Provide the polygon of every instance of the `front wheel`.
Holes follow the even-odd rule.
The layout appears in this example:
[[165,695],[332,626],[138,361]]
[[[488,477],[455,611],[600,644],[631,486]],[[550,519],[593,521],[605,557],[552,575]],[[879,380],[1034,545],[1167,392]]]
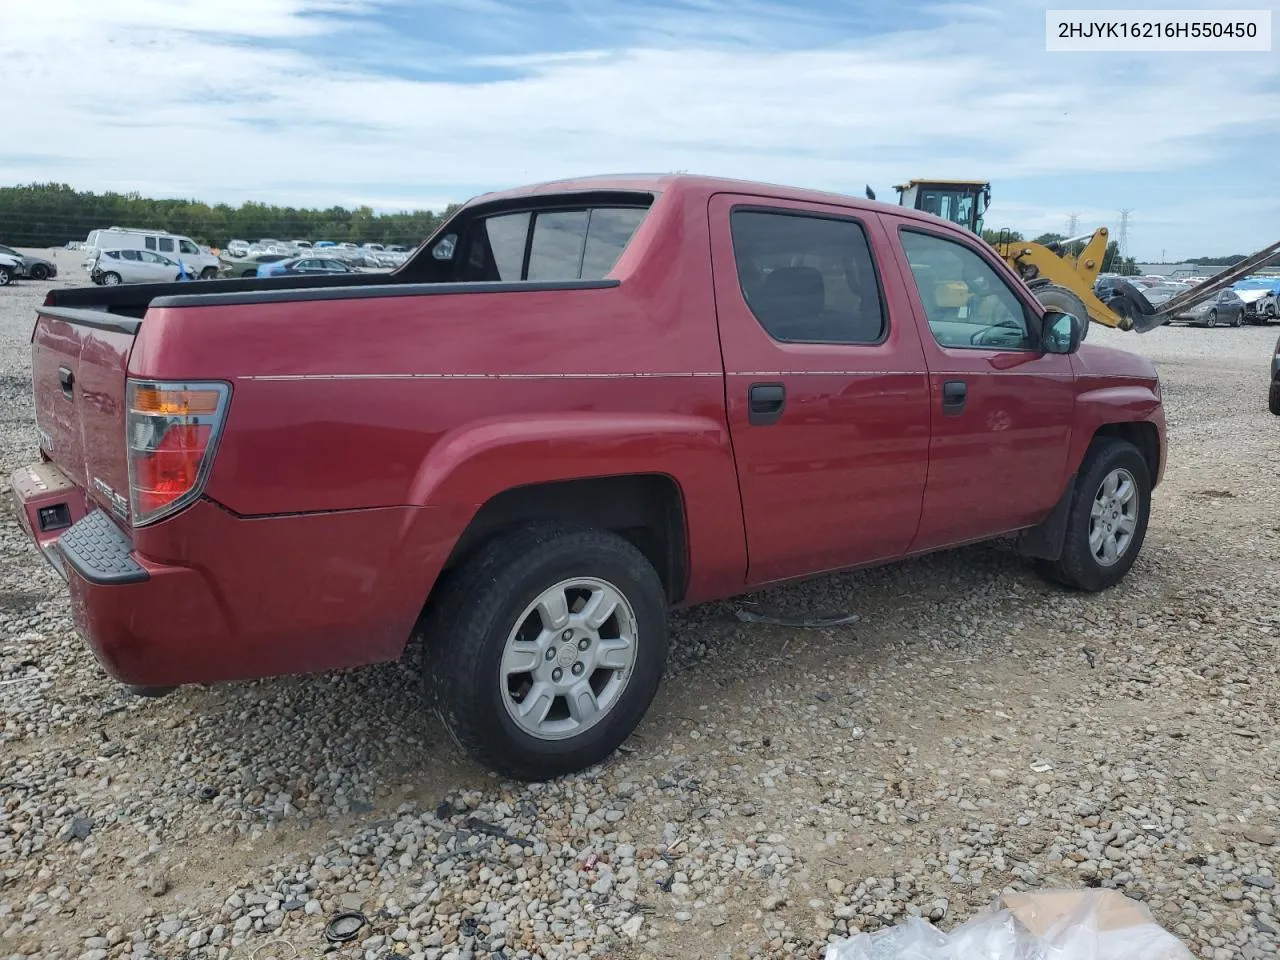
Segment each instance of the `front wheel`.
[[497,536],[449,574],[432,598],[424,621],[428,677],[444,722],[459,745],[476,760],[504,776],[536,782],[571,773],[605,760],[635,730],[655,696],[665,666],[667,650],[667,598],[659,577],[644,555],[623,537],[593,528],[537,523]]
[[1275,415],[1280,416],[1280,381],[1273,381],[1270,387],[1268,401],[1269,411]]
[[1036,566],[1046,578],[1070,588],[1093,592],[1104,590],[1119,582],[1134,563],[1144,541],[1150,512],[1151,476],[1145,459],[1133,443],[1115,438],[1098,438],[1090,447],[1081,466],[1072,495],[1062,553],[1057,561],[1040,561]]
[[1086,306],[1080,297],[1067,288],[1056,284],[1049,283],[1033,289],[1033,293],[1045,308],[1057,309],[1076,316],[1081,321],[1081,340],[1086,339],[1089,331],[1090,319]]
[[1234,320],[1231,325],[1237,328],[1243,325],[1244,319],[1244,315],[1243,310],[1235,315]]
[[1211,310],[1208,315],[1206,322],[1206,326],[1212,328],[1216,327],[1218,316],[1216,310]]
[[215,279],[218,274],[217,268],[210,266],[205,268],[201,271],[200,278],[204,280],[208,280]]

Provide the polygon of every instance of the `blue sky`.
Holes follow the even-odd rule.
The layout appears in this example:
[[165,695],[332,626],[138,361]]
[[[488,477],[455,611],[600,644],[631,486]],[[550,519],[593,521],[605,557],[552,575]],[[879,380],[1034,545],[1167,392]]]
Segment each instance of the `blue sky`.
[[[433,207],[526,182],[600,172],[685,170],[860,193],[868,182],[882,199],[894,199],[892,185],[912,176],[990,178],[995,201],[988,223],[1030,231],[1065,230],[1070,213],[1079,213],[1081,229],[1117,224],[1119,208],[1131,208],[1130,252],[1142,259],[1253,251],[1280,236],[1280,53],[1047,54],[1043,4],[1024,0],[842,0],[45,0],[11,5],[0,33],[0,79],[10,96],[0,149],[0,183],[59,180],[81,187],[236,202],[248,199],[297,205],[368,204],[380,209]],[[1174,6],[1129,0],[1124,8]]]

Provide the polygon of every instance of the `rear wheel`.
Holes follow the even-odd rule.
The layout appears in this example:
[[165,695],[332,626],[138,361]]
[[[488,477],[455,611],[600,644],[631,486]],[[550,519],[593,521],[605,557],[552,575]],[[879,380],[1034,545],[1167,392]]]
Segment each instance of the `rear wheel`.
[[1268,404],[1270,412],[1275,415],[1280,416],[1280,381],[1273,381],[1270,386],[1269,393]]
[[1041,304],[1047,308],[1056,309],[1076,316],[1081,322],[1083,339],[1087,336],[1090,324],[1089,314],[1083,301],[1073,292],[1067,288],[1056,284],[1049,283],[1042,286],[1034,287],[1032,291]]
[[1244,315],[1243,311],[1236,314],[1231,326],[1239,328],[1243,323],[1244,319]]
[[5,286],[9,285],[12,279],[11,271],[5,267],[0,267],[0,286]]
[[43,264],[34,264],[29,273],[31,279],[38,281],[45,281],[48,277],[48,268]]
[[118,273],[112,272],[107,272],[102,274],[102,284],[110,286],[113,285],[119,285],[121,282],[121,277]]
[[667,647],[667,600],[661,581],[651,564],[632,544],[615,534],[592,528],[538,522],[496,537],[448,575],[432,598],[424,621],[428,675],[442,718],[459,745],[476,760],[501,774],[524,780],[547,780],[605,760],[635,729],[653,700],[665,666]]
[[1073,490],[1062,554],[1057,561],[1039,561],[1037,567],[1046,578],[1070,588],[1094,592],[1109,588],[1121,580],[1135,561],[1144,541],[1150,510],[1151,476],[1145,460],[1138,449],[1128,441],[1107,437],[1094,440],[1084,459]]

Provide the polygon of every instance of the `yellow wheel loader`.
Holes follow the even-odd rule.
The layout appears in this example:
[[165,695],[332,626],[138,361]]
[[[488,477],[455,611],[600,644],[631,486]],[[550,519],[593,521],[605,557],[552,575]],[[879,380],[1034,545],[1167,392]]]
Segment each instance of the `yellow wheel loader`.
[[[1000,256],[1021,276],[1041,303],[1112,328],[1145,332],[1171,320],[1280,255],[1279,242],[1154,308],[1138,288],[1126,282],[1116,283],[1103,301],[1095,293],[1095,284],[1102,267],[1109,238],[1108,228],[1100,227],[1091,234],[1044,245],[1029,241],[1000,238],[993,245]],[[968,180],[912,180],[896,187],[900,204],[950,220],[981,237],[983,230],[983,218],[990,203],[991,190],[989,182]],[[1074,256],[1071,248],[1083,241],[1083,248]],[[962,301],[968,291],[955,291]],[[876,199],[868,186],[867,197]]]

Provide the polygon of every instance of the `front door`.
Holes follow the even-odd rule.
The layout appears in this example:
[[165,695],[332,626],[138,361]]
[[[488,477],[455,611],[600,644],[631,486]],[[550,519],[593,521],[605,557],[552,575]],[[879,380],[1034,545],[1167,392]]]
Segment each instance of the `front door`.
[[1070,356],[1045,353],[1040,346],[1040,320],[1044,309],[1010,282],[992,250],[975,237],[895,216],[882,218],[896,240],[895,251],[914,300],[930,378],[932,432],[929,472],[919,530],[911,549],[916,552],[983,539],[1032,525],[1047,516],[1061,494],[1074,413],[1075,379]]
[[927,375],[918,331],[900,283],[885,283],[880,269],[893,260],[886,233],[876,217],[842,207],[718,193],[710,199],[710,219],[717,315],[726,377],[727,409],[746,525],[750,583],[757,584],[898,557],[906,551],[918,524],[926,475],[930,417]]

